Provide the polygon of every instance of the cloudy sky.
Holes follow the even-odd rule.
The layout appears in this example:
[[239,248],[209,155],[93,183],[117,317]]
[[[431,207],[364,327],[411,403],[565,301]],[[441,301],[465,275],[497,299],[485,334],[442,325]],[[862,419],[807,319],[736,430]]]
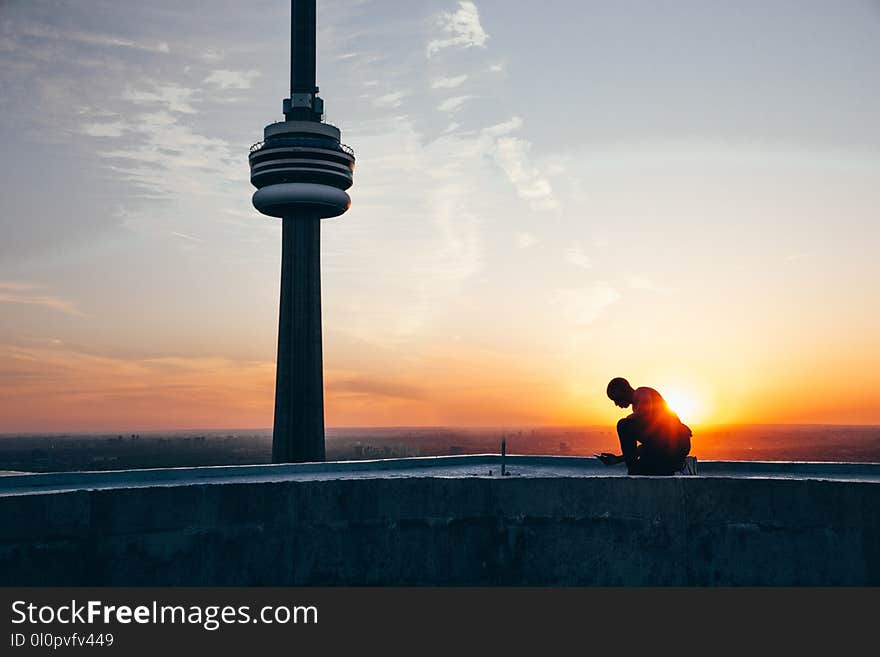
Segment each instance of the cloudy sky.
[[[358,158],[351,212],[323,224],[323,283],[326,408],[328,426],[580,424],[611,422],[619,413],[603,395],[607,379],[620,375],[657,388],[680,405],[692,422],[880,423],[880,123],[880,3],[871,0],[615,1],[318,0],[318,78],[330,122],[339,126]],[[289,4],[286,0],[208,1],[0,0],[0,432],[271,426],[280,262],[280,224],[252,209],[246,153],[266,124],[280,119],[289,66]]]

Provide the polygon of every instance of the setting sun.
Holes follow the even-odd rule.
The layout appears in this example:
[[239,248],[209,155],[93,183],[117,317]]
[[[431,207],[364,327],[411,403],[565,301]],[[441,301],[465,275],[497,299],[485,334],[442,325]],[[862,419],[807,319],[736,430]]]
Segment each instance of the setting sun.
[[673,388],[663,388],[661,392],[669,407],[673,411],[678,414],[681,420],[686,423],[698,423],[704,420],[706,416],[706,405],[704,400],[697,394],[690,390],[672,387]]

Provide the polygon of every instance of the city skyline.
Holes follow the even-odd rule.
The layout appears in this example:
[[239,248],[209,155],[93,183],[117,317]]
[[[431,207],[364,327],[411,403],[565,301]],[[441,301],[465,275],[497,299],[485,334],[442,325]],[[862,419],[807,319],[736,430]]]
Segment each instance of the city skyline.
[[[349,214],[323,227],[324,344],[326,425],[343,426],[609,424],[620,415],[603,393],[613,375],[657,387],[691,423],[760,422],[880,424],[880,312],[873,287],[879,277],[880,137],[875,118],[880,112],[880,6],[867,2],[682,3],[529,3],[431,1],[413,6],[389,2],[322,0],[318,7],[318,76],[329,114],[358,152],[358,180]],[[272,426],[281,227],[253,210],[246,154],[258,127],[277,119],[288,78],[289,1],[213,2],[211,12],[159,0],[123,8],[111,3],[6,2],[0,8],[0,129],[8,154],[0,173],[0,432],[245,427]]]

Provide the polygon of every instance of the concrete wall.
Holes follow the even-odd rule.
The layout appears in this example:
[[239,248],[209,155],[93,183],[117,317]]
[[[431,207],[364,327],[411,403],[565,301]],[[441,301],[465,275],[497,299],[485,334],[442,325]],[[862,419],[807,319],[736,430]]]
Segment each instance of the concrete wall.
[[847,482],[800,479],[563,477],[537,478],[390,478],[173,486],[0,496],[0,585],[665,585],[880,585],[880,485],[873,482]]

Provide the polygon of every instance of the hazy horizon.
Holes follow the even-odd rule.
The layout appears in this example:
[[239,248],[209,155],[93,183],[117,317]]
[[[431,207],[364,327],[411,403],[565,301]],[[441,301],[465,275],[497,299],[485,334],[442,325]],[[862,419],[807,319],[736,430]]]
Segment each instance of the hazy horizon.
[[[0,472],[51,472],[259,464],[272,462],[272,429],[240,429],[0,435]],[[568,427],[505,427],[455,427],[331,428],[326,431],[326,459],[330,461],[499,453],[504,439],[508,454],[588,457],[603,451],[620,451],[614,426]],[[880,463],[880,426],[776,425],[738,425],[695,429],[690,452],[698,460],[795,461]]]
[[[214,433],[237,432],[271,432],[273,426],[231,427],[175,427],[155,429],[134,427],[110,429],[86,429],[50,431],[0,431],[0,438],[28,435],[34,436],[85,435],[120,435],[145,434],[184,434],[204,432]],[[375,425],[325,426],[325,432],[338,431],[383,430],[396,431],[442,429],[465,430],[486,430],[511,431],[537,429],[581,429],[612,430],[615,426],[600,424],[559,424],[525,425],[489,424],[481,425],[466,425],[447,424],[443,425]],[[880,424],[801,423],[741,423],[728,423],[691,425],[697,431],[713,431],[740,427],[757,428],[763,427],[812,428],[880,428]]]

